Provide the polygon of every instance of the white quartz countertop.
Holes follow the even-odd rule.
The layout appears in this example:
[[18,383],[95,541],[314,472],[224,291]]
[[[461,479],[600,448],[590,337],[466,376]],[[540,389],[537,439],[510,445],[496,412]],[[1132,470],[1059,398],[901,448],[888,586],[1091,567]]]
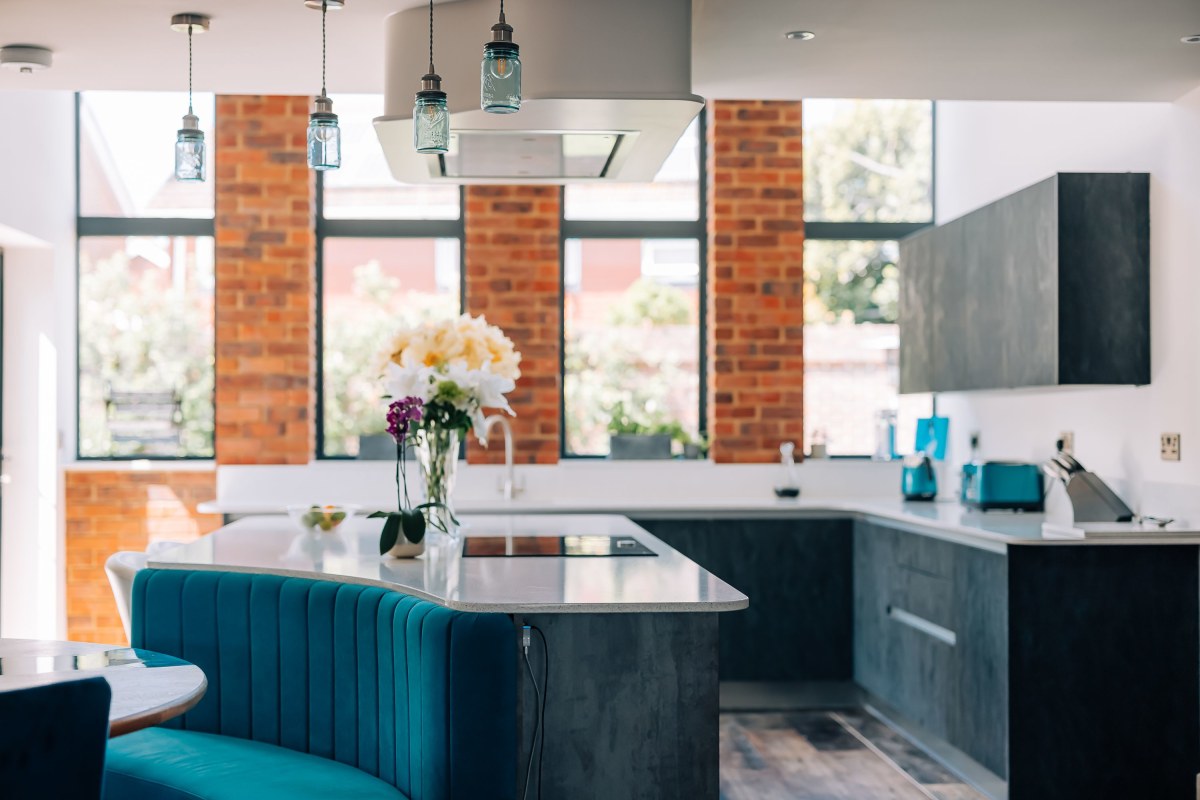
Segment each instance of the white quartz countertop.
[[382,521],[356,518],[330,533],[303,533],[285,516],[272,515],[243,518],[197,540],[151,557],[149,568],[224,571],[321,579],[393,589],[460,611],[516,613],[596,613],[721,612],[746,608],[749,598],[621,515],[544,515],[462,516],[464,536],[503,536],[602,535],[634,537],[657,555],[653,556],[587,557],[462,557],[461,546],[432,534],[425,554],[413,560],[379,556],[377,544]]

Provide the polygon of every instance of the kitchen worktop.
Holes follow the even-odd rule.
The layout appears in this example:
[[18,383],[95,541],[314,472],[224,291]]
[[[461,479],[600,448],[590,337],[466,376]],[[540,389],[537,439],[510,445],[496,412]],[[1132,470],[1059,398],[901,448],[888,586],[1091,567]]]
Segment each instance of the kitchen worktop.
[[197,540],[151,557],[149,568],[223,571],[321,579],[394,589],[460,611],[516,613],[630,613],[731,611],[747,607],[747,597],[624,517],[611,515],[541,515],[531,516],[462,516],[464,536],[514,536],[601,535],[634,537],[657,555],[653,556],[589,557],[462,557],[461,547],[434,532],[424,555],[414,560],[379,556],[377,546],[382,521],[356,518],[330,533],[302,533],[287,517],[274,515],[243,518]]

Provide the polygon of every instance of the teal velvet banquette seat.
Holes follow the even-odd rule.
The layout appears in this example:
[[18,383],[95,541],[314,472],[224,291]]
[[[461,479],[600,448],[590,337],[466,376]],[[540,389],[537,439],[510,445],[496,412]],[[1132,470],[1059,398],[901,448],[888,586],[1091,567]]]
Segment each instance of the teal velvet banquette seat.
[[202,668],[208,680],[207,694],[193,710],[168,724],[113,739],[107,753],[105,800],[273,800],[277,798],[340,798],[406,800],[507,800],[517,795],[516,692],[517,636],[512,621],[505,615],[463,613],[384,589],[296,578],[216,572],[149,569],[139,573],[133,586],[132,645],[184,658]]

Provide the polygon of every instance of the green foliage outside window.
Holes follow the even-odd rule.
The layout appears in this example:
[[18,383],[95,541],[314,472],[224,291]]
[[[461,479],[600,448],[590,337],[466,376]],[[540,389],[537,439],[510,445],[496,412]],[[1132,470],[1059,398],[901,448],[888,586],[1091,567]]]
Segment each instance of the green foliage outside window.
[[[177,280],[159,267],[135,268],[123,247],[96,259],[82,255],[79,282],[79,454],[84,457],[135,456],[213,456],[214,417],[214,363],[211,295],[213,283],[212,264],[209,258],[195,258],[185,272],[186,280]],[[104,399],[109,388],[124,392],[176,392],[181,400],[182,419],[178,446],[146,445],[133,441],[113,442]],[[199,302],[194,294],[208,295]]]

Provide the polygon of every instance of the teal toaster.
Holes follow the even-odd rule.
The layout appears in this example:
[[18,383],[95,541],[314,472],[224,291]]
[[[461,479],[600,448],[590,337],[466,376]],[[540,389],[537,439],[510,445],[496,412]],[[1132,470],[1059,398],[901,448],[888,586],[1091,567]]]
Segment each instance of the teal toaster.
[[1038,465],[1020,462],[987,461],[964,464],[962,473],[961,500],[964,504],[986,510],[1001,510],[1042,511],[1044,507],[1044,492],[1043,475]]

